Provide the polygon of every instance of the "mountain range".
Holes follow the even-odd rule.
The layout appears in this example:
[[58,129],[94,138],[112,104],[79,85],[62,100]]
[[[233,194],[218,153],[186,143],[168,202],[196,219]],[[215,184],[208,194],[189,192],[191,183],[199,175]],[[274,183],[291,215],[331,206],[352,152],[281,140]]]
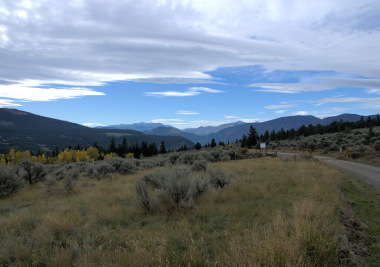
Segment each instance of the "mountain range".
[[[187,138],[195,143],[199,142],[203,145],[210,143],[213,138],[218,142],[233,142],[237,139],[241,138],[243,134],[247,134],[251,125],[256,129],[259,135],[264,134],[267,129],[270,133],[273,130],[277,132],[283,128],[284,130],[297,129],[303,125],[307,125],[311,124],[315,126],[316,124],[327,125],[334,121],[350,121],[354,122],[359,120],[362,116],[355,114],[343,114],[338,116],[328,117],[322,119],[312,116],[289,116],[263,122],[245,123],[240,121],[233,123],[225,124],[218,126],[211,126],[180,130],[174,127],[166,125],[161,125],[155,128],[153,127],[149,130],[143,130],[144,133],[148,134],[168,136],[181,136]],[[148,123],[144,123],[144,127],[147,128]]]
[[332,117],[322,119],[312,116],[292,116],[279,118],[263,122],[245,123],[240,121],[233,123],[216,126],[212,126],[181,130],[174,127],[158,123],[146,123],[124,124],[107,126],[100,128],[91,128],[65,121],[44,117],[30,113],[14,109],[0,108],[0,153],[8,153],[11,147],[21,151],[28,150],[35,152],[39,150],[44,151],[54,150],[57,147],[61,149],[70,146],[76,146],[87,147],[91,146],[96,142],[104,148],[108,148],[111,138],[114,138],[116,144],[120,144],[125,136],[129,145],[141,144],[142,141],[150,143],[155,142],[158,146],[163,140],[167,149],[177,149],[182,146],[193,147],[195,143],[199,142],[203,145],[210,143],[213,138],[217,142],[233,142],[248,133],[251,125],[256,129],[259,135],[264,134],[266,130],[273,131],[297,129],[303,125],[327,125],[334,121],[356,121],[360,120],[362,116],[354,114],[344,114]]
[[65,121],[45,117],[22,111],[15,109],[0,108],[0,153],[8,153],[11,148],[20,151],[28,150],[34,152],[41,151],[46,152],[52,150],[58,147],[60,150],[69,146],[76,146],[87,147],[92,146],[95,142],[100,146],[107,149],[109,146],[112,138],[114,138],[116,145],[122,143],[122,139],[126,137],[129,146],[139,144],[140,146],[142,141],[150,143],[155,142],[159,148],[161,141],[165,141],[165,147],[170,150],[179,148],[185,145],[189,147],[195,146],[193,142],[181,136],[168,136],[148,135],[138,131],[130,130],[108,129],[96,129]]

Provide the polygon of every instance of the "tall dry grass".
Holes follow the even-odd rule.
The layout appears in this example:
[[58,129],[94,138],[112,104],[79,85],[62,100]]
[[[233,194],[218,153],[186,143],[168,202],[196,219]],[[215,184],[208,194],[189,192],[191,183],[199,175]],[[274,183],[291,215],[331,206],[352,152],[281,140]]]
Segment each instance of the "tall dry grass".
[[144,173],[122,176],[116,176],[98,181],[80,177],[74,190],[66,194],[47,194],[44,186],[40,184],[27,186],[13,197],[0,201],[0,265],[77,266],[97,266],[102,265],[131,266],[151,265],[156,266],[179,265],[262,266],[336,265],[342,227],[338,219],[337,211],[342,202],[338,188],[340,183],[340,173],[312,160],[284,162],[278,159],[265,158],[252,160],[234,161],[213,164],[236,176],[232,184],[222,190],[212,190],[200,198],[198,205],[194,209],[172,215],[158,214],[144,214],[136,204],[135,185],[137,181]]

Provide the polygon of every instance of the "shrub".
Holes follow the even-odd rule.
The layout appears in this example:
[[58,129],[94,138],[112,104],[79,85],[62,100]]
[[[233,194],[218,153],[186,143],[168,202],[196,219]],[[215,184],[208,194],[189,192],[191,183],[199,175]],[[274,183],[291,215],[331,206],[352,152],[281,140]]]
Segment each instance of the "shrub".
[[192,167],[192,171],[206,171],[208,163],[206,160],[197,160],[193,163]]
[[212,187],[217,188],[222,188],[229,184],[230,183],[232,179],[231,175],[228,174],[221,170],[221,169],[210,166],[211,167],[207,169],[207,173],[209,176],[209,180]]
[[115,173],[115,169],[112,165],[107,162],[103,161],[99,161],[95,163],[88,166],[87,171],[87,176],[91,178],[101,179],[102,178],[105,176]]
[[172,153],[169,157],[169,161],[170,161],[172,165],[176,164],[176,162],[180,156],[178,153]]
[[16,174],[13,169],[7,166],[1,166],[0,164],[0,198],[4,198],[16,192],[21,187],[22,183],[18,176]]
[[121,174],[131,174],[136,173],[136,165],[134,161],[135,160],[119,158],[114,157],[112,158],[106,159],[103,161],[113,166],[116,172],[117,172]]
[[176,162],[179,164],[187,164],[192,165],[194,163],[195,159],[195,154],[193,153],[187,153],[180,155]]
[[210,188],[211,187],[209,177],[206,175],[202,175],[198,174],[197,176],[193,178],[191,187],[192,193],[193,198],[195,199],[199,198],[202,194],[206,193]]
[[378,140],[373,143],[373,147],[374,147],[376,151],[380,151],[380,140]]
[[34,162],[27,158],[22,158],[19,163],[20,167],[24,169],[25,173],[22,178],[26,180],[29,184],[33,184],[39,182],[43,180],[47,174],[44,167],[42,163],[36,162]]
[[136,186],[137,199],[138,203],[145,211],[152,212],[159,210],[165,211],[171,213],[175,210],[182,209],[189,209],[193,207],[197,199],[210,187],[208,178],[199,176],[192,178],[190,168],[183,166],[177,166],[172,169],[160,170],[144,175],[138,182]]

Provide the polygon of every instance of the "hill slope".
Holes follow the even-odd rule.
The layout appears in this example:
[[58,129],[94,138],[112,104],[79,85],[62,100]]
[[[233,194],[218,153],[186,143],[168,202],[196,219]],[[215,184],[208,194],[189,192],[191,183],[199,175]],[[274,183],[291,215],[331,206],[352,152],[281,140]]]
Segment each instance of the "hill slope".
[[191,147],[195,144],[191,141],[179,136],[167,136],[149,135],[133,130],[101,129],[96,129],[90,128],[77,124],[45,117],[13,109],[0,108],[0,153],[8,153],[11,148],[21,151],[28,150],[35,152],[39,150],[44,151],[54,150],[57,147],[61,149],[66,147],[79,145],[83,147],[88,147],[97,142],[100,147],[108,148],[111,138],[115,138],[116,144],[121,143],[125,136],[129,145],[139,143],[143,141],[150,143],[156,142],[158,146],[163,140],[167,149],[176,149],[184,145]]
[[[224,129],[216,133],[210,134],[206,136],[203,140],[203,142],[211,142],[213,137],[218,143],[219,141],[226,142],[228,141],[233,142],[237,139],[240,139],[244,134],[248,134],[249,130],[251,124],[257,131],[259,135],[264,134],[267,129],[270,133],[273,130],[277,132],[283,128],[286,132],[286,130],[297,129],[303,125],[307,126],[310,124],[315,125],[319,124],[323,125],[327,125],[334,121],[350,121],[354,122],[359,120],[362,116],[354,114],[343,114],[333,117],[329,117],[322,119],[312,116],[292,116],[284,117],[264,122],[252,123],[247,123],[232,127]],[[371,115],[371,117],[375,117],[375,115]],[[363,117],[366,119],[368,116]]]

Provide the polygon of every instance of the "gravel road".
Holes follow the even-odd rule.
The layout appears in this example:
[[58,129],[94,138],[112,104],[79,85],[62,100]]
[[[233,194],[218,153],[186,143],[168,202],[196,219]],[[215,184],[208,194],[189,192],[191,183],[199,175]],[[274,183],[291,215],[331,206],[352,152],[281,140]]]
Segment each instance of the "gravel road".
[[372,185],[378,190],[380,190],[380,167],[354,162],[342,160],[340,160],[332,158],[320,156],[315,156],[313,157],[319,160],[321,160],[320,161],[333,166],[339,167],[350,172],[354,174],[358,177],[361,178],[368,183]]
[[[336,159],[328,157],[314,155],[313,157],[329,165],[338,167],[348,171],[352,173],[374,187],[378,190],[380,190],[380,167],[359,163],[355,162]],[[279,153],[277,154],[285,156],[294,156],[299,154],[293,153]]]

